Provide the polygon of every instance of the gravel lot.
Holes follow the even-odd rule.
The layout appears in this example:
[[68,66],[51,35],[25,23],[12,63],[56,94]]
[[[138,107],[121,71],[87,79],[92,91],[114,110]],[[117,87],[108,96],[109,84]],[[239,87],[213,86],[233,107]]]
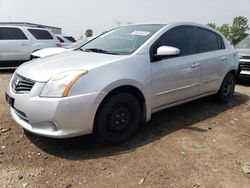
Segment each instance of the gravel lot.
[[154,114],[152,120],[143,126],[134,139],[122,145],[111,147],[101,145],[91,136],[85,136],[72,139],[56,140],[33,135],[24,131],[10,116],[9,109],[4,98],[4,92],[14,71],[0,70],[0,187],[109,187],[193,187],[250,188],[250,174],[244,173],[242,167],[245,163],[250,162],[250,84],[238,85],[232,101],[226,105],[215,104],[211,98],[206,98],[173,108]]

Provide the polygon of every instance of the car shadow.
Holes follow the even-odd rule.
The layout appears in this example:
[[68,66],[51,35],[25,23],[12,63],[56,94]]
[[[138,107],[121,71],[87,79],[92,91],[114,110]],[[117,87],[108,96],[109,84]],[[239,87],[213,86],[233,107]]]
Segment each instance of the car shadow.
[[240,79],[242,80],[237,80],[237,85],[246,86],[244,87],[249,87],[250,85],[250,79]]
[[0,66],[0,75],[3,74],[13,74],[15,72],[16,68],[1,68]]
[[153,114],[151,121],[145,123],[134,137],[133,139],[123,144],[116,146],[106,146],[101,144],[91,135],[68,139],[54,139],[38,136],[24,131],[30,141],[44,151],[52,155],[71,160],[82,160],[106,157],[113,157],[111,156],[132,152],[138,148],[161,139],[161,138],[169,135],[174,132],[182,129],[186,129],[202,133],[208,131],[208,127],[206,124],[203,128],[192,127],[195,123],[204,121],[214,117],[221,113],[247,102],[250,98],[246,95],[241,93],[235,93],[231,101],[227,104],[218,104],[213,101],[211,96],[175,107]]

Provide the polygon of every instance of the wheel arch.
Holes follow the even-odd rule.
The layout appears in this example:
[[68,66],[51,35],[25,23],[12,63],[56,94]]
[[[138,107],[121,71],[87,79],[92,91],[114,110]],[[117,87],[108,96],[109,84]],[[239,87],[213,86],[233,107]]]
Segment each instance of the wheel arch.
[[233,73],[236,77],[237,73],[237,70],[235,69],[230,69],[225,76],[229,74],[229,73]]
[[[233,67],[232,67],[226,71],[223,77],[222,76],[220,82],[219,87],[220,87],[224,79],[229,73],[233,73],[236,78],[237,74],[237,69],[236,69]],[[219,88],[218,89],[219,91]]]
[[119,85],[111,89],[108,87],[105,89],[104,88],[104,92],[101,93],[102,95],[99,100],[96,111],[94,117],[94,121],[93,128],[94,128],[96,117],[99,111],[105,102],[113,96],[120,93],[127,93],[131,94],[137,98],[141,106],[142,112],[142,121],[146,121],[146,120],[150,119],[151,115],[151,111],[148,109],[150,109],[146,102],[147,100],[146,94],[138,87],[134,85],[128,84],[124,84],[126,85]]

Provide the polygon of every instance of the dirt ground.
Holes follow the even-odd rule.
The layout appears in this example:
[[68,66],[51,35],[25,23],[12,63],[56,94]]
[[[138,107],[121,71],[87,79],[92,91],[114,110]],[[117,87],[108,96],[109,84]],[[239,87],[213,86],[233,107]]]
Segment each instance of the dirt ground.
[[0,71],[0,187],[106,187],[110,188],[115,187],[187,187],[250,188],[250,174],[244,173],[242,167],[246,162],[250,162],[250,83],[238,85],[233,99],[229,104],[223,105],[216,104],[211,98],[206,98],[160,112],[153,115],[152,120],[144,125],[133,139],[122,145],[111,147],[101,145],[91,136],[86,136],[70,139],[58,140],[41,137],[26,132],[10,117],[9,108],[4,99],[4,92],[14,71]]

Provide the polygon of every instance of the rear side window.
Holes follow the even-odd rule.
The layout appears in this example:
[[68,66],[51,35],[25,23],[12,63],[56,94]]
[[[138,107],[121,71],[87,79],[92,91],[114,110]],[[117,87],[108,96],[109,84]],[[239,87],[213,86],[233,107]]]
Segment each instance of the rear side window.
[[198,28],[198,35],[199,47],[199,51],[200,53],[213,51],[221,49],[224,49],[225,47],[224,40],[223,42],[222,38],[215,33],[211,31],[204,29]]
[[196,32],[194,27],[184,26],[180,27],[177,27],[170,30],[163,35],[161,39],[160,37],[159,43],[157,46],[157,48],[161,46],[171,46],[180,49],[180,54],[181,56],[195,54],[196,52]]
[[55,39],[53,37],[48,31],[44,30],[32,29],[28,29],[28,30],[36,39],[41,40],[51,40]]
[[219,49],[225,49],[225,45],[224,41],[221,36],[217,35],[217,37],[218,45]]
[[0,40],[27,40],[27,38],[23,32],[23,31],[18,28],[13,28],[3,27],[1,28],[0,29]]
[[65,36],[63,37],[72,42],[76,42],[76,41],[73,37],[67,36]]
[[61,38],[57,36],[57,39],[62,43],[66,42]]

